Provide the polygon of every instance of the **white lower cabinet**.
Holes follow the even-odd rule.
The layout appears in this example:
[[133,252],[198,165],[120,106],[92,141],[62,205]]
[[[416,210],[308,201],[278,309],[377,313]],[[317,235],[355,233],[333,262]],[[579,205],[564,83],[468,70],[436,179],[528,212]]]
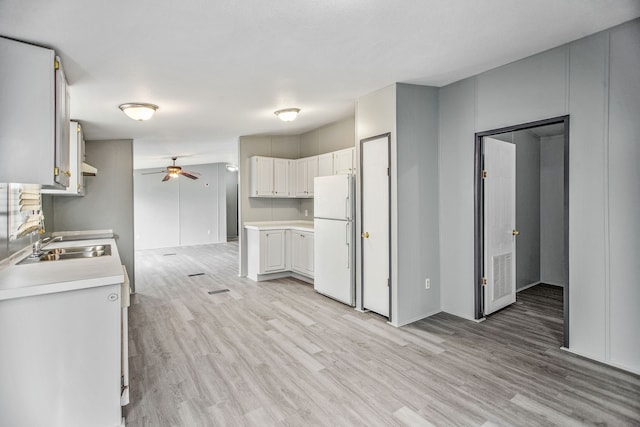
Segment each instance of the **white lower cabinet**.
[[279,277],[287,276],[290,271],[309,278],[313,278],[314,270],[314,233],[310,231],[279,229],[262,230],[246,227],[247,241],[247,276],[251,279],[257,281],[275,277],[272,275],[281,273]]
[[286,267],[286,243],[285,238],[286,234],[285,230],[260,231],[260,248],[261,256],[260,273],[264,273],[284,271]]
[[109,285],[0,301],[0,341],[2,348],[0,371],[0,426],[49,426],[53,427],[122,426],[121,394],[122,386],[121,358],[122,328],[121,284]]
[[291,230],[291,269],[295,272],[312,277],[314,273],[314,233],[306,232],[295,230]]

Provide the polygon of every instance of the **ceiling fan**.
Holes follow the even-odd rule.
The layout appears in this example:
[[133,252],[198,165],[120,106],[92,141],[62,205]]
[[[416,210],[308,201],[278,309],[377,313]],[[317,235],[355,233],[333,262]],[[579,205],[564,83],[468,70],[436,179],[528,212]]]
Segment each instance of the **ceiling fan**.
[[194,180],[198,179],[195,172],[187,172],[183,170],[180,166],[176,166],[176,161],[178,157],[172,157],[173,164],[166,167],[164,171],[144,173],[142,174],[145,175],[163,173],[167,173],[162,180],[162,182],[167,181],[172,178],[178,178],[179,175],[181,175]]

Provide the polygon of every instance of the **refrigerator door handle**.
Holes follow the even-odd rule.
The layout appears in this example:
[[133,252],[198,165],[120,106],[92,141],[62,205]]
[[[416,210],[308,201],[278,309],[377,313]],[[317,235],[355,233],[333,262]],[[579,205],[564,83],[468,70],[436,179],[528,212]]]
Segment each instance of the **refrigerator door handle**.
[[[348,247],[350,245],[349,232],[349,223],[348,221],[345,225],[345,243]],[[350,252],[348,249],[347,254],[347,269],[351,268],[350,267],[350,256],[349,252]]]
[[352,218],[350,218],[349,207],[349,196],[346,196],[345,199],[345,218],[349,220]]

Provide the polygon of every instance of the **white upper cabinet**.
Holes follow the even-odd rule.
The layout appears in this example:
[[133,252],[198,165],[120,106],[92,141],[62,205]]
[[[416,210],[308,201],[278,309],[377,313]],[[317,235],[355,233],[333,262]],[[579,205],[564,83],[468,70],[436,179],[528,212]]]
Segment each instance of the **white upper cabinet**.
[[295,160],[257,156],[250,157],[250,192],[249,197],[302,198],[314,198],[314,178],[321,176],[329,176],[339,174],[355,174],[355,148],[350,148],[343,150]]
[[333,175],[342,174],[355,174],[355,148],[350,148],[348,149],[341,150],[333,153]]
[[312,157],[304,158],[296,160],[296,178],[295,189],[296,187],[295,196],[302,198],[313,197],[313,179],[318,176],[318,156],[314,156]]
[[69,179],[69,186],[65,189],[42,189],[43,194],[82,196],[84,195],[84,177],[82,171],[82,165],[84,158],[85,141],[80,123],[71,120],[69,127],[69,165],[70,174]]
[[274,158],[254,156],[249,159],[250,163],[250,197],[273,197],[274,189]]
[[0,37],[0,182],[34,184],[55,188],[67,187],[70,170],[68,163],[69,157],[69,99],[67,85],[60,61],[52,50]]
[[318,176],[329,176],[334,174],[333,169],[334,157],[334,153],[323,154],[318,156]]
[[275,158],[273,161],[273,180],[274,184],[273,189],[273,197],[289,197],[289,165],[290,161],[286,159]]

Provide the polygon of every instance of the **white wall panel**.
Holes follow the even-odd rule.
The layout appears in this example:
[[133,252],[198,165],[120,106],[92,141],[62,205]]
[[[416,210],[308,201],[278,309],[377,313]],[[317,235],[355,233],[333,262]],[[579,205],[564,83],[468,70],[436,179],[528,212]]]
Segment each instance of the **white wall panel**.
[[566,46],[541,53],[490,71],[477,76],[477,105],[476,130],[483,131],[533,121],[566,114],[567,108],[566,104],[567,88],[566,74],[567,64],[567,50]]
[[540,281],[556,285],[565,285],[564,271],[565,267],[564,256],[565,245],[564,236],[564,136],[541,138],[540,144],[540,209],[541,213],[540,236]]
[[155,248],[172,247],[179,246],[180,242],[179,217],[179,184],[176,178],[162,183],[163,174],[156,174],[144,175],[143,173],[153,172],[159,169],[148,169],[144,170],[135,170],[134,175],[134,195],[135,203],[134,222],[135,242],[137,250]]
[[569,229],[570,235],[570,288],[570,348],[577,352],[601,359],[605,359],[606,292],[605,259],[605,134],[607,103],[607,55],[608,35],[604,33],[577,41],[570,46],[570,153],[569,157],[570,205]]
[[[396,85],[394,84],[362,97],[356,101],[356,152],[357,170],[360,170],[360,140],[389,132],[391,133],[391,183],[392,189],[396,184]],[[392,228],[391,232],[392,238],[392,265],[397,265],[397,239],[393,238],[397,235],[397,224],[396,220],[397,206],[397,195],[392,191],[391,202],[392,212],[391,216]],[[361,295],[360,291],[361,281],[361,262],[360,244],[356,244],[356,306],[359,307],[361,303]],[[360,177],[357,173],[356,178],[356,233],[360,233],[361,226],[360,221]],[[392,314],[397,312],[397,293],[395,287],[397,280],[397,270],[392,270],[392,310]]]
[[474,212],[473,208],[474,194],[474,154],[475,78],[470,78],[439,89],[439,170],[440,244],[442,309],[447,312],[468,319],[474,318]]
[[638,330],[640,323],[640,224],[640,28],[639,20],[632,25],[628,25],[614,29],[611,33],[611,47],[609,133],[609,216],[610,238],[610,360],[617,364],[630,367],[640,373],[640,334]]

